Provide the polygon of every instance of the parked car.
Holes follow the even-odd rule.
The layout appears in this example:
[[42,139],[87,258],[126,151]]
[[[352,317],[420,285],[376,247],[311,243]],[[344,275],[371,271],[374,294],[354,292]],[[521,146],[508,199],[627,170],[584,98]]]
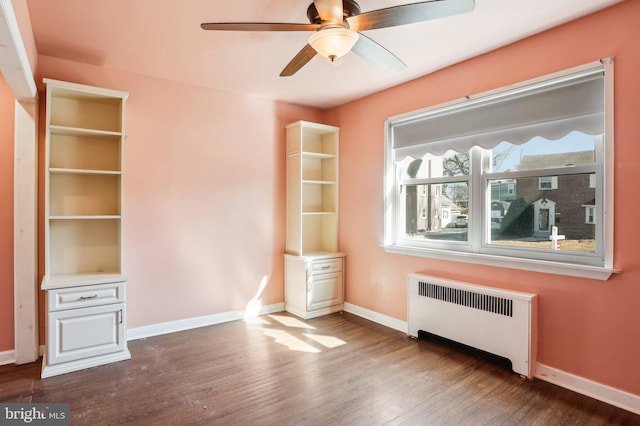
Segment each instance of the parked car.
[[467,227],[468,225],[468,215],[457,215],[455,221],[455,227],[458,228],[463,227]]

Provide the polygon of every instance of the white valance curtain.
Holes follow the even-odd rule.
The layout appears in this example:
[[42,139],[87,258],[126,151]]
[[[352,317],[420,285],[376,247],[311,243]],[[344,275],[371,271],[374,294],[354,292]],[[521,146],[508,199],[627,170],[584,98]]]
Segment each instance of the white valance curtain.
[[420,158],[426,154],[441,155],[450,150],[464,152],[475,146],[490,149],[505,141],[515,144],[522,144],[537,136],[552,140],[560,139],[575,130],[592,135],[602,134],[604,130],[604,67],[600,66],[558,78],[516,88],[490,95],[467,99],[455,104],[420,113],[412,114],[389,122],[389,129],[396,161],[407,157]]

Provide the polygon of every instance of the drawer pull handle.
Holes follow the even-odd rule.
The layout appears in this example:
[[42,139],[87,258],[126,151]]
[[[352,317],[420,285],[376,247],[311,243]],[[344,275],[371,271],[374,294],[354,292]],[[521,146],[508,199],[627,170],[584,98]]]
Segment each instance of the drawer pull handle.
[[320,268],[323,270],[325,270],[330,268],[332,266],[328,265],[325,265]]
[[80,300],[84,300],[93,299],[98,297],[98,294],[94,294],[96,295],[88,296],[82,296],[81,295]]

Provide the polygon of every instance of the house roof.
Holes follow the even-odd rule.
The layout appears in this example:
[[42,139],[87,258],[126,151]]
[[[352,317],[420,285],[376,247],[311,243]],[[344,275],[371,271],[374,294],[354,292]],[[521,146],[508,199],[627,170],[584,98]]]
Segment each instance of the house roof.
[[534,155],[526,155],[522,157],[520,162],[517,167],[517,170],[528,170],[565,167],[571,165],[575,166],[593,164],[594,162],[594,150],[582,151],[554,154]]

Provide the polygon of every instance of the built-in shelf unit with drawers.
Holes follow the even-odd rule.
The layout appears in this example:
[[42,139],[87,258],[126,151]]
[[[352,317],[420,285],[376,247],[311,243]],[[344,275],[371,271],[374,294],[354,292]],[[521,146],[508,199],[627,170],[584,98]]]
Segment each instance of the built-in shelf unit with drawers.
[[48,79],[44,79],[46,90],[46,129],[44,230],[45,228],[45,270],[41,288],[46,292],[46,350],[43,362],[42,378],[130,358],[126,340],[126,305],[125,288],[126,282],[122,262],[122,157],[124,138],[124,107],[128,93]]
[[338,251],[338,198],[339,192],[338,165],[339,131],[337,127],[302,121],[286,125],[286,243],[285,266],[285,309],[295,315],[305,318],[310,318],[342,310],[344,298],[344,278],[345,254]]

